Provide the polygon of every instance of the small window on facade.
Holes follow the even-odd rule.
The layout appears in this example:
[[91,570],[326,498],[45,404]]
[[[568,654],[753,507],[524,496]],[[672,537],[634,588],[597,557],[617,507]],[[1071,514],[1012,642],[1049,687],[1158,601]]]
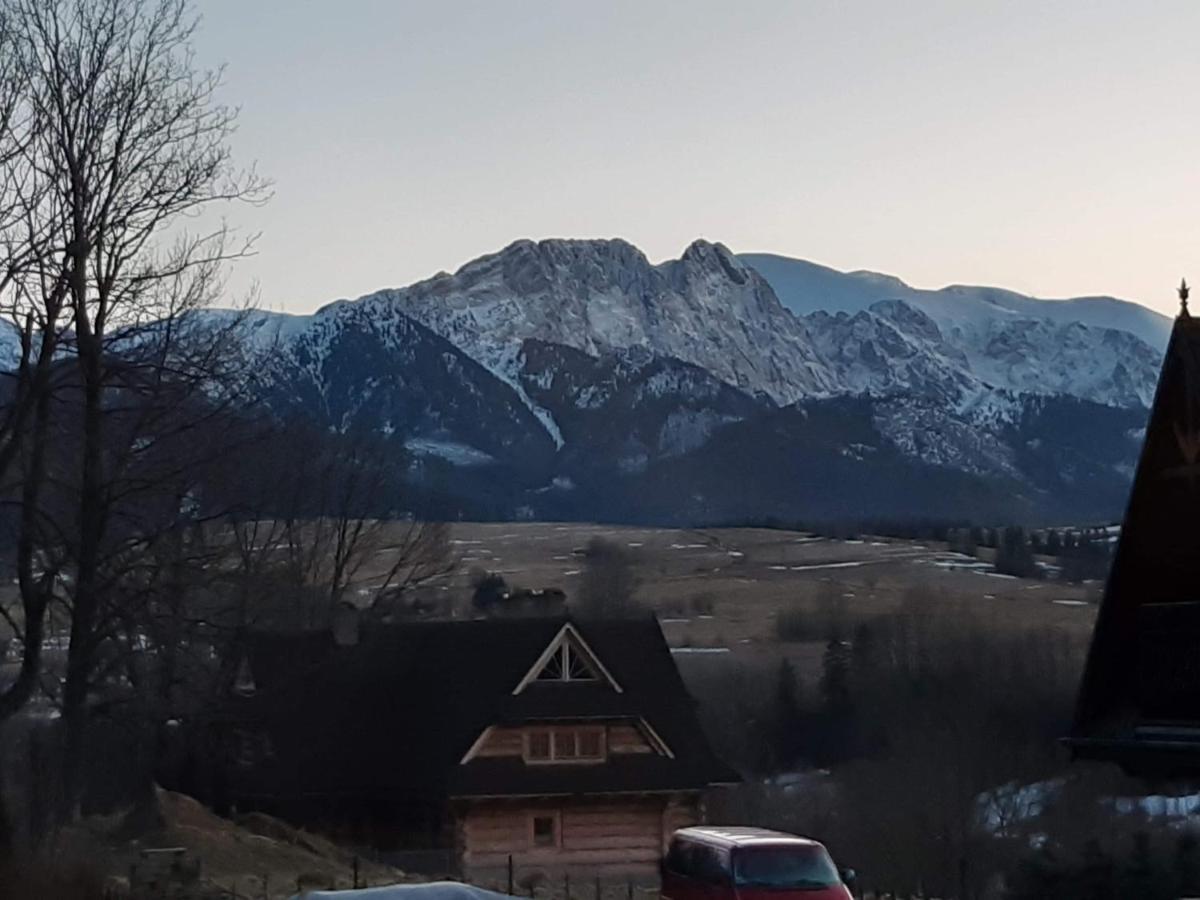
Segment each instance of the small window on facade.
[[575,739],[576,735],[573,729],[555,729],[554,734],[554,758],[560,760],[569,760],[578,756]]
[[546,728],[527,731],[525,761],[531,763],[596,761],[605,759],[605,730],[603,726],[568,727]]
[[530,731],[527,737],[527,758],[530,760],[547,761],[551,759],[551,740],[550,733],[546,731]]
[[556,815],[538,815],[532,819],[532,834],[534,847],[558,847],[558,820]]

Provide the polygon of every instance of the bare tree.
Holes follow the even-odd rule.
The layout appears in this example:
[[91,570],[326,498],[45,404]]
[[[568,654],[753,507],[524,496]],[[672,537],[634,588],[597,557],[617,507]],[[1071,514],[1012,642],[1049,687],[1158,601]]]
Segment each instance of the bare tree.
[[[288,625],[306,627],[323,626],[354,585],[371,597],[376,612],[383,613],[410,589],[447,574],[454,567],[445,523],[421,521],[408,511],[395,508],[398,460],[395,451],[368,434],[327,435],[294,420],[264,436],[252,452],[239,461],[238,471],[226,484],[238,496],[225,501],[231,512],[223,519],[236,552],[236,572],[246,624],[268,622],[282,614]],[[266,604],[272,589],[278,595],[274,610]],[[291,609],[279,609],[279,603],[290,604]]]
[[[10,314],[26,310],[21,369],[10,417],[35,416],[33,428],[13,428],[26,461],[21,476],[18,564],[27,646],[38,603],[61,602],[70,616],[70,641],[62,696],[66,797],[76,803],[90,691],[104,672],[130,603],[142,602],[145,592],[136,589],[152,548],[183,524],[189,482],[212,444],[210,421],[235,397],[238,383],[225,356],[234,328],[217,336],[194,313],[218,293],[220,263],[249,251],[249,243],[235,244],[223,225],[193,235],[181,227],[183,220],[225,202],[264,200],[267,187],[254,173],[235,170],[227,146],[236,115],[216,101],[220,73],[197,71],[189,49],[194,25],[187,0],[6,0],[0,7],[10,43],[5,58],[17,88],[8,116],[24,128],[4,167],[21,222],[10,248],[30,248],[12,281]],[[35,333],[42,339],[36,357],[30,346]]]
[[581,613],[595,618],[627,616],[638,610],[634,597],[639,583],[636,571],[634,555],[626,548],[606,538],[595,537],[590,540],[586,548],[585,567],[582,574],[578,598],[578,606]]
[[44,124],[27,105],[18,52],[17,16],[5,5],[0,6],[0,341],[15,337],[19,348],[16,361],[5,359],[0,384],[3,408],[0,412],[0,484],[7,495],[15,491],[20,499],[16,568],[20,584],[20,609],[15,613],[0,603],[0,614],[20,641],[22,664],[16,680],[0,693],[0,724],[23,706],[34,691],[39,670],[45,618],[53,576],[44,565],[40,576],[34,576],[36,549],[30,537],[44,474],[42,449],[48,435],[49,397],[53,358],[62,333],[65,298],[64,270],[56,257],[52,231],[46,219],[49,180],[28,153]]

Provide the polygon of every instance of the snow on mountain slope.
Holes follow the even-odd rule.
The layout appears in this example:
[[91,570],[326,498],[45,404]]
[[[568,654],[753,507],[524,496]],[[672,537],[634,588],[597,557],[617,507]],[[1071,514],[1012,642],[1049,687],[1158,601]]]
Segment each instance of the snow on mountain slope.
[[1170,329],[1170,319],[1138,304],[1109,297],[1084,297],[1060,300],[1044,300],[997,288],[955,285],[934,291],[913,288],[894,276],[865,271],[843,272],[804,260],[763,253],[739,253],[738,258],[758,271],[770,284],[784,306],[801,316],[817,311],[853,313],[867,309],[881,299],[901,299],[922,310],[941,325],[1024,319],[1041,319],[1060,324],[1080,323],[1092,327],[1130,332],[1155,349],[1164,348]]
[[563,462],[571,470],[618,467],[623,472],[641,471],[654,461],[678,456],[704,444],[718,427],[756,415],[765,405],[700,368],[636,348],[595,357],[562,345],[530,340],[523,345],[521,379],[528,393],[553,414],[567,442]]
[[383,316],[393,309],[418,320],[508,381],[517,385],[517,352],[522,342],[531,339],[571,347],[594,356],[635,347],[705,368],[734,387],[787,403],[803,397],[829,395],[840,388],[817,357],[804,324],[781,305],[765,281],[721,246],[697,240],[679,259],[654,267],[637,248],[621,240],[519,241],[499,252],[468,263],[453,275],[443,274],[405,289],[381,291],[358,301]]
[[[790,313],[763,276],[721,245],[697,240],[677,259],[653,266],[634,246],[620,240],[525,240],[408,288],[380,291],[356,302],[383,317],[398,311],[424,324],[521,392],[518,349],[526,339],[567,346],[596,357],[634,347],[701,367],[739,390],[784,404],[816,397],[913,391],[955,404],[988,388],[1043,394],[1064,393],[1111,405],[1147,404],[1157,376],[1158,350],[1135,335],[1107,327],[1105,321],[1130,321],[1148,335],[1157,327],[1153,313],[1116,301],[1041,301],[994,289],[952,288],[937,292],[916,291],[894,278],[867,273],[842,274],[808,263],[772,258],[769,269],[796,306],[798,296],[813,309],[822,304],[812,296],[830,296],[837,312]],[[551,429],[552,417],[530,400],[530,406]],[[1069,318],[1077,310],[1087,322]]]
[[[654,265],[626,241],[523,241],[415,285],[330,304],[309,317],[253,312],[243,319],[250,342],[263,351],[268,404],[279,412],[304,411],[332,432],[367,429],[395,442],[421,479],[454,466],[454,490],[473,495],[485,514],[618,519],[789,515],[813,502],[828,515],[905,511],[974,516],[1097,514],[1119,508],[1137,446],[1135,437],[1156,380],[1160,349],[1130,332],[1104,325],[1129,312],[1125,304],[1081,322],[1061,318],[1065,309],[1100,310],[1095,304],[1050,303],[984,289],[916,292],[894,279],[869,273],[844,274],[802,263],[788,269],[827,286],[837,301],[798,315],[786,308],[763,275],[718,244],[696,241],[677,259]],[[778,485],[780,471],[797,480],[784,491]]]
[[265,313],[247,317],[246,328],[264,351],[261,366],[268,389],[266,400],[277,411],[296,410],[338,432],[364,428],[405,441],[411,451],[474,460],[543,461],[554,453],[553,443],[517,393],[455,347],[416,322],[396,312],[384,317],[362,305],[342,304],[329,307],[308,318]]
[[[1109,298],[1081,298],[1070,300],[1042,300],[999,289],[956,286],[936,291],[915,290],[894,277],[865,272],[842,273],[809,262],[764,254],[744,254],[738,257],[759,269],[788,307],[814,326],[819,322],[833,332],[827,337],[836,343],[838,358],[848,363],[843,321],[857,322],[861,332],[864,315],[884,316],[914,341],[923,342],[930,356],[920,364],[925,375],[934,375],[936,367],[949,362],[963,376],[970,376],[988,387],[1037,394],[1065,394],[1117,406],[1150,404],[1170,320],[1141,306]],[[850,366],[851,375],[861,380],[864,366],[873,369],[867,382],[876,388],[887,379],[888,371],[873,358],[865,358]],[[910,357],[898,357],[897,387],[912,375]],[[917,312],[916,316],[900,312],[905,308]]]

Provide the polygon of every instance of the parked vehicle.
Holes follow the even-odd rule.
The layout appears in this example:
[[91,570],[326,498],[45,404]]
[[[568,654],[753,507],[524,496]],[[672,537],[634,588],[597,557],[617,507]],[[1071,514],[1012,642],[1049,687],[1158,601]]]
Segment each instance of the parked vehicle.
[[855,878],[852,870],[839,871],[823,844],[811,839],[758,828],[734,826],[707,826],[681,829],[674,834],[663,862],[661,895],[664,900],[853,900],[847,885]]

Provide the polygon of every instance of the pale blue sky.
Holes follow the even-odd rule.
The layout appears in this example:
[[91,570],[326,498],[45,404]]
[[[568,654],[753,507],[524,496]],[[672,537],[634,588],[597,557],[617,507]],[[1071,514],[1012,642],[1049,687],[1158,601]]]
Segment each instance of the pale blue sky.
[[849,3],[755,0],[489,2],[370,0],[198,0],[200,59],[228,66],[223,98],[243,108],[234,151],[276,181],[275,199],[263,210],[235,210],[234,223],[263,231],[257,258],[241,263],[230,278],[235,292],[257,281],[266,307],[305,312],[331,300],[417,280],[523,237],[625,237],[656,260],[675,256],[696,236],[722,241],[736,251],[773,251],[847,269],[872,267],[928,288],[954,282],[995,284],[1045,296],[1111,293],[1169,312],[1179,275],[1200,276],[1200,2],[997,2],[878,0]]

